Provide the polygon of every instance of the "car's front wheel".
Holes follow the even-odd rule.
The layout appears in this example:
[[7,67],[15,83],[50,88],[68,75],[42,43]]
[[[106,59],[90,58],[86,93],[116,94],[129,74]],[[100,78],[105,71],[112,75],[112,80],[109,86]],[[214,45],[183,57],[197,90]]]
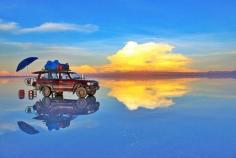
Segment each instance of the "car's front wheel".
[[96,92],[96,90],[97,89],[93,88],[89,90],[88,93],[89,96],[94,96]]
[[80,98],[85,98],[87,95],[86,89],[83,87],[78,87],[76,90],[76,95]]
[[44,97],[49,97],[51,94],[51,89],[48,87],[46,86],[42,88],[42,93]]

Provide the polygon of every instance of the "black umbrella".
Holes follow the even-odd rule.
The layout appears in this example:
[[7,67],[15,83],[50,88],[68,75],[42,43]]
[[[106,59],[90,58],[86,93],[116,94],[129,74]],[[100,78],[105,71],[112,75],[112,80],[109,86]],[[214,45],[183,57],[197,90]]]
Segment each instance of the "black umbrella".
[[26,58],[19,63],[17,67],[16,72],[17,72],[23,69],[27,66],[39,58],[37,57],[29,57],[27,58]]

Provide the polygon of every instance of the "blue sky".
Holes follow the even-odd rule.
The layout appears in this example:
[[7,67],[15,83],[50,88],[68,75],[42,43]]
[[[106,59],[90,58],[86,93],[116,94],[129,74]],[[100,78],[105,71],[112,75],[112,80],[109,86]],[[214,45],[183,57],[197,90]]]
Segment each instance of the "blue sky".
[[[52,34],[40,34],[34,35],[12,36],[8,34],[2,36],[9,39],[15,39],[24,41],[63,42],[74,43],[75,41],[98,40],[106,38],[121,37],[133,35],[161,36],[166,37],[179,36],[179,34],[190,34],[229,33],[235,35],[236,31],[236,23],[235,18],[236,12],[235,8],[236,2],[232,0],[228,1],[219,0],[213,1],[206,1],[202,0],[194,1],[184,0],[180,1],[166,0],[147,1],[143,0],[121,0],[111,1],[107,0],[91,1],[92,0],[84,1],[56,1],[56,0],[36,2],[32,0],[2,0],[0,3],[1,9],[0,11],[1,19],[8,21],[12,21],[16,22],[23,27],[31,27],[39,25],[46,22],[60,22],[82,24],[93,24],[99,26],[99,31],[92,34],[84,34],[71,32],[66,34],[60,32]],[[54,38],[55,36],[59,36],[60,40]],[[42,37],[47,37],[47,39],[42,39]]]
[[[59,46],[64,48],[72,47],[84,52],[77,55],[85,53],[83,57],[87,54],[96,55],[98,58],[98,64],[106,63],[106,56],[115,52],[119,49],[123,47],[126,42],[131,41],[141,42],[140,43],[153,41],[169,43],[174,45],[177,51],[189,56],[193,56],[217,54],[217,55],[234,54],[236,45],[236,9],[235,11],[236,2],[232,0],[211,0],[207,1],[201,0],[196,1],[190,0],[184,0],[180,1],[174,0],[157,0],[153,1],[141,0],[114,0],[116,1],[104,0],[68,1],[62,0],[58,1],[54,0],[46,1],[20,0],[0,0],[0,43],[0,53],[3,60],[10,48],[12,55],[21,57],[26,56],[36,48],[44,50],[52,46]],[[83,62],[79,61],[77,65],[87,63],[92,64],[90,60],[86,58]],[[55,58],[62,55],[56,53],[51,53],[51,57]],[[24,48],[14,48],[15,44],[24,46]],[[1,68],[7,63],[2,62]],[[39,52],[35,54],[44,57]],[[13,68],[7,68],[10,72]],[[25,53],[19,53],[25,50]],[[12,62],[16,62],[16,58]],[[226,67],[222,64],[222,68]]]

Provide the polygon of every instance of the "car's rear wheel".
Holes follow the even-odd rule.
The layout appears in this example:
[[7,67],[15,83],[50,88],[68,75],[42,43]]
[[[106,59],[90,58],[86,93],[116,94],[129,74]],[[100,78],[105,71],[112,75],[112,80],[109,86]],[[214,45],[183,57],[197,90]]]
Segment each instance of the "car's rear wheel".
[[49,97],[51,95],[51,91],[50,87],[49,87],[46,86],[42,88],[42,93],[44,97]]
[[76,90],[76,95],[80,98],[85,98],[87,95],[86,89],[83,87],[78,87]]
[[47,106],[50,106],[51,102],[51,99],[48,97],[44,97],[42,100],[43,104]]

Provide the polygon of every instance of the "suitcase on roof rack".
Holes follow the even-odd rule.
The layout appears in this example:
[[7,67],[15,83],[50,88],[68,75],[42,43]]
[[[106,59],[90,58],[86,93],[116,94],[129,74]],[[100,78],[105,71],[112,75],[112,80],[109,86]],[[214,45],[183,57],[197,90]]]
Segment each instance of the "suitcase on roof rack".
[[66,62],[66,64],[61,64],[57,65],[57,71],[69,71],[69,66]]

